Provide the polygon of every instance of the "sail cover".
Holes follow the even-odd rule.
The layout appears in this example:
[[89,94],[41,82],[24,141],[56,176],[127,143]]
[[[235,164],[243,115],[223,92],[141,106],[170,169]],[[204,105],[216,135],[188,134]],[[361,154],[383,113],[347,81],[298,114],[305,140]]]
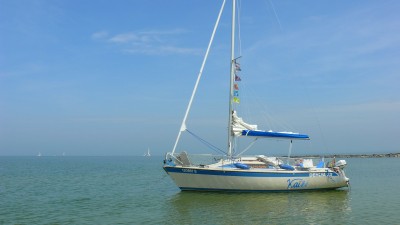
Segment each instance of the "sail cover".
[[295,139],[299,139],[308,140],[310,139],[308,135],[306,134],[302,134],[290,132],[279,132],[269,131],[259,130],[257,129],[257,125],[247,124],[249,123],[244,122],[242,118],[238,117],[236,111],[234,111],[232,115],[232,128],[235,135],[236,136],[262,137],[267,138],[272,138]]
[[293,139],[299,139],[308,140],[310,139],[308,135],[306,134],[302,134],[290,132],[276,132],[272,131],[252,130],[242,130],[242,135],[245,136],[257,137],[274,138]]
[[245,123],[242,118],[238,117],[236,111],[233,111],[232,120],[232,128],[235,135],[236,136],[241,136],[243,130],[257,130],[257,125],[253,125]]

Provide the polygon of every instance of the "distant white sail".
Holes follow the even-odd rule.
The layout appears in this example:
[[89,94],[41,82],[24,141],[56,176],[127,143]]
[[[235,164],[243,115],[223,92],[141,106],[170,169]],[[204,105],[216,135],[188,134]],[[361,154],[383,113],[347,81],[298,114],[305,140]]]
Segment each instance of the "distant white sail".
[[147,153],[144,154],[144,156],[150,157],[151,156],[150,151],[150,149],[148,147]]

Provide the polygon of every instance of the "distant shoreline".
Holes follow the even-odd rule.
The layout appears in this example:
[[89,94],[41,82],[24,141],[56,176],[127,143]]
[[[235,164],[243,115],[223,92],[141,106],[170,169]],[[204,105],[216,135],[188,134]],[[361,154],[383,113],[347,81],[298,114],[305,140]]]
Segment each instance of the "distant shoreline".
[[310,155],[296,156],[292,156],[293,158],[308,157],[314,157],[318,158],[322,157],[331,158],[337,157],[335,158],[400,158],[400,153],[382,153],[378,154],[338,154],[320,155]]

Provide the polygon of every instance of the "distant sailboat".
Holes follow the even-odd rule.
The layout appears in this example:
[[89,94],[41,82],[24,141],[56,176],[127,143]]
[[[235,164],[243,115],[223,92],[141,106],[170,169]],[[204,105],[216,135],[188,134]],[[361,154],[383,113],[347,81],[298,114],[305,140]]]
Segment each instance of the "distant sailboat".
[[150,149],[148,147],[147,153],[144,154],[144,156],[149,157],[151,156],[150,151]]
[[42,156],[41,152],[39,152],[37,156],[40,157]]

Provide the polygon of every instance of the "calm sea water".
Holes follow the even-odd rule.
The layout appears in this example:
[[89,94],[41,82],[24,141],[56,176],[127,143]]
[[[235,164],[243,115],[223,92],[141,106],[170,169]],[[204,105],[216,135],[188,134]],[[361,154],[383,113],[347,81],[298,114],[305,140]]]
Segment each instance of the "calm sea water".
[[400,159],[391,158],[377,159],[346,159],[348,163],[347,174],[351,181],[351,189],[317,192],[273,193],[215,193],[181,192],[162,169],[162,157],[69,157],[0,157],[0,224],[331,224],[400,224],[400,196],[399,192],[400,182]]

